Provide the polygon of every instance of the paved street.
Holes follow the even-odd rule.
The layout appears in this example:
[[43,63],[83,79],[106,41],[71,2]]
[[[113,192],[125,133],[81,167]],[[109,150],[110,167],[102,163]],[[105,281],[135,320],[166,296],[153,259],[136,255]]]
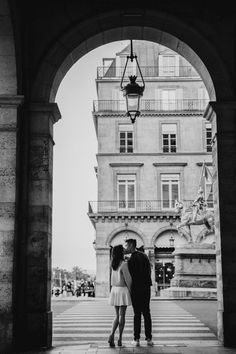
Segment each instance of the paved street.
[[[92,301],[80,302],[74,306],[59,314],[55,315],[53,329],[53,345],[58,346],[66,344],[98,344],[103,346],[107,346],[107,340],[114,315],[114,309],[107,304],[107,300]],[[158,345],[192,345],[214,345],[218,344],[215,334],[203,323],[193,315],[173,301],[151,301],[151,308],[153,327],[153,340]],[[126,324],[123,339],[124,345],[129,345],[132,339],[133,327],[133,312],[130,306],[127,311],[126,320]],[[145,346],[144,335],[141,337]]]
[[107,341],[113,318],[113,308],[107,304],[107,299],[81,298],[77,300],[74,298],[68,301],[52,300],[52,307],[54,316],[53,327],[53,349],[39,352],[31,352],[37,354],[89,354],[140,353],[144,354],[149,353],[164,353],[169,354],[173,353],[184,354],[215,354],[236,353],[235,349],[224,348],[219,345],[216,336],[216,315],[217,303],[212,301],[165,301],[161,300],[155,301],[151,301],[151,307],[153,326],[153,339],[156,345],[152,348],[147,348],[143,332],[141,335],[141,348],[134,348],[130,345],[132,338],[132,324],[133,314],[131,306],[128,308],[122,348],[109,348]]
[[175,303],[189,312],[193,315],[195,316],[208,327],[212,330],[211,331],[217,335],[217,311],[218,305],[217,301],[207,300],[176,300]]
[[[213,333],[217,334],[217,309],[218,305],[217,301],[210,300],[189,300],[174,300],[175,303],[186,310],[199,319],[210,328]],[[52,301],[52,305],[53,315],[55,316],[68,309],[75,305],[76,302],[81,301],[79,302],[86,301],[94,301],[95,299],[84,298],[82,297],[76,298],[72,297],[65,301],[61,301],[57,298]],[[158,297],[152,299],[152,301],[159,301]]]

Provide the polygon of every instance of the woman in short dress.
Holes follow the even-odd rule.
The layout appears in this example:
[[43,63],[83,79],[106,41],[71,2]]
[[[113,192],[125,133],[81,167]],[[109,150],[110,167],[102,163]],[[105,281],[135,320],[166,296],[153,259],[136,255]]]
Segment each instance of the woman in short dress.
[[109,304],[114,306],[116,315],[113,322],[112,326],[112,330],[108,340],[110,347],[115,347],[114,337],[116,329],[119,325],[119,332],[118,343],[117,341],[118,346],[122,346],[122,336],[124,328],[125,322],[125,315],[127,306],[131,305],[130,288],[131,290],[131,277],[128,268],[127,262],[124,261],[124,250],[122,245],[118,245],[113,247],[112,254],[112,259],[111,266],[112,270],[111,277],[111,284],[112,286],[109,299]]

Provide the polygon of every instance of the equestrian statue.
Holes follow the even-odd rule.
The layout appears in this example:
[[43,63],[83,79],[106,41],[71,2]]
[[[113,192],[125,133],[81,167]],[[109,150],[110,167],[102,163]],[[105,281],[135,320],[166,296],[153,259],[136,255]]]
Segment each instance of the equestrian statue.
[[204,194],[202,188],[200,187],[196,198],[189,206],[185,206],[183,202],[175,200],[175,208],[178,213],[180,213],[181,220],[179,225],[177,227],[178,232],[181,236],[185,236],[188,240],[189,244],[193,242],[193,239],[191,234],[191,230],[190,225],[205,225],[205,229],[203,233],[203,239],[205,239],[206,235],[214,231],[214,215],[212,211],[206,209],[207,205],[204,198]]

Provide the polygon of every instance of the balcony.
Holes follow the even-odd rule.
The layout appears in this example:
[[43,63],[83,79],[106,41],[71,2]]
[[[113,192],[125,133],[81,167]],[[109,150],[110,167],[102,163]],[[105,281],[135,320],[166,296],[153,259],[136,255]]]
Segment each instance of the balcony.
[[[168,77],[195,77],[199,78],[200,76],[192,66],[142,66],[140,67],[143,77],[147,78]],[[113,78],[121,79],[124,71],[124,67],[106,66],[98,66],[97,69],[97,79],[108,78]],[[136,67],[126,67],[126,73],[127,77],[131,75],[139,75],[139,72]]]
[[[111,213],[150,213],[157,212],[166,213],[177,214],[175,208],[175,201],[163,200],[145,200],[127,201],[123,201],[112,200],[108,201],[90,201],[88,207],[88,214]],[[190,206],[193,200],[187,200],[183,201],[186,206]],[[207,208],[209,209],[213,209],[213,202],[209,200]]]
[[[145,99],[141,99],[140,108],[141,112],[167,112],[187,112],[204,112],[207,106],[208,100],[193,99],[171,100],[163,100]],[[98,100],[93,102],[93,113],[102,112],[124,112],[125,114],[126,109],[125,104],[125,100]]]

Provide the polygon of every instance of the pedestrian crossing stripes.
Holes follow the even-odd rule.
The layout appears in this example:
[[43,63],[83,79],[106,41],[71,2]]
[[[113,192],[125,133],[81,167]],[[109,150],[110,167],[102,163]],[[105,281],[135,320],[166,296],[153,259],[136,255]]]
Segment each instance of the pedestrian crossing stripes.
[[[54,317],[53,322],[53,346],[65,345],[94,344],[103,346],[107,345],[107,341],[111,328],[114,317],[114,308],[108,305],[107,300],[99,301],[94,300],[93,302],[79,302],[73,307]],[[217,339],[214,333],[198,319],[172,301],[151,301],[151,309],[153,333],[153,340],[156,345],[163,345],[210,346],[218,345]],[[123,335],[123,344],[128,347],[133,337],[133,311],[131,306],[127,308],[125,329]],[[141,345],[145,338],[144,334],[143,321],[142,322]]]

